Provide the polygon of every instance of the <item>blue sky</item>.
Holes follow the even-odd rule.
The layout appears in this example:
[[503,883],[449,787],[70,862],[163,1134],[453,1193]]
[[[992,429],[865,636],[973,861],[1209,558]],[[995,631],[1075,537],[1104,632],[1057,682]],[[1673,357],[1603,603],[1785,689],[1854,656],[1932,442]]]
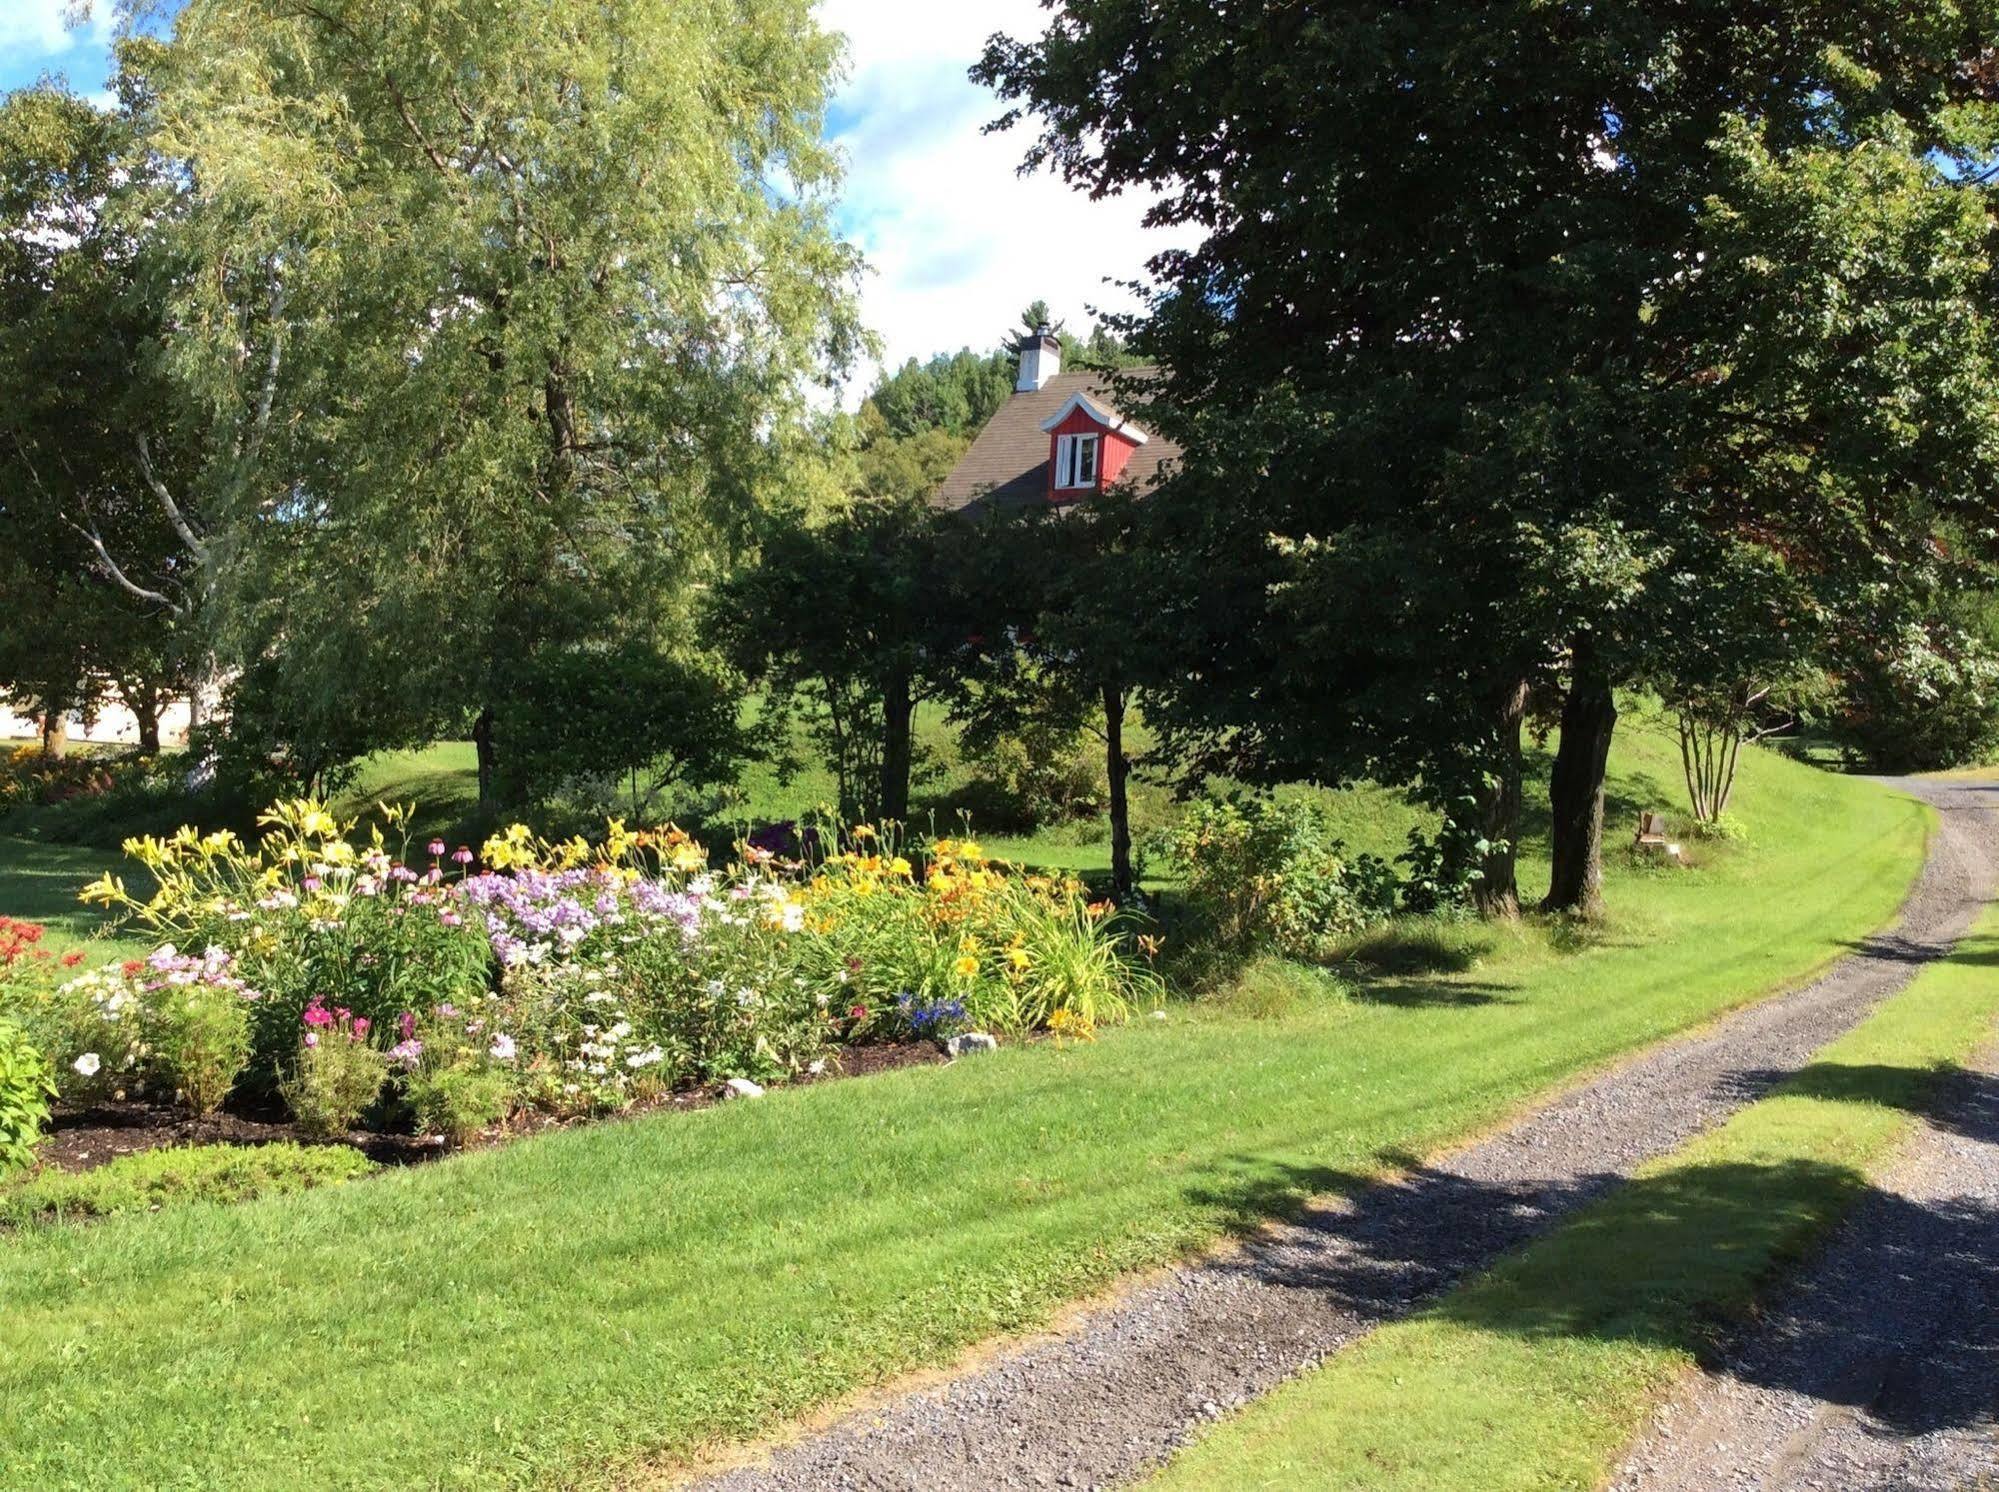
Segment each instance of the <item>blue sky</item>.
[[[1138,224],[1146,202],[1129,196],[1094,204],[1046,174],[1022,180],[1014,171],[1027,143],[1024,133],[981,135],[1000,105],[964,75],[990,32],[1025,34],[1043,25],[1047,13],[1031,0],[819,0],[823,23],[848,36],[848,69],[829,118],[827,131],[846,157],[848,174],[841,208],[843,231],[865,252],[871,268],[863,293],[864,314],[884,341],[886,362],[966,345],[987,348],[1012,325],[1021,306],[1043,297],[1080,333],[1092,322],[1091,307],[1123,308],[1129,299],[1105,282],[1138,277],[1145,258],[1167,242]],[[64,24],[75,0],[0,0],[0,87],[10,88],[59,72],[81,93],[102,89],[109,66],[109,0],[98,0],[80,27]]]

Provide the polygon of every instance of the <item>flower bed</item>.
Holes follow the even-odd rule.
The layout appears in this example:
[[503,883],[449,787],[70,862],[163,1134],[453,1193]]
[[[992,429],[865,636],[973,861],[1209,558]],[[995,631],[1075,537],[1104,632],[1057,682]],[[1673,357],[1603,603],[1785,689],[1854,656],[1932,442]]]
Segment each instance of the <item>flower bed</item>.
[[1077,881],[1025,875],[988,861],[973,842],[886,843],[867,825],[799,840],[795,858],[751,840],[724,866],[678,829],[636,833],[613,821],[602,844],[544,842],[517,825],[472,851],[403,841],[406,814],[391,809],[361,838],[312,801],[275,806],[254,847],[225,832],[128,842],[159,888],[142,902],[109,875],[86,890],[87,898],[122,909],[161,939],[150,958],[54,978],[35,960],[36,978],[0,981],[0,1015],[16,1021],[52,1066],[65,1104],[169,1101],[205,1114],[233,1093],[238,1110],[281,1104],[304,1133],[335,1136],[360,1128],[468,1137],[511,1116],[565,1118],[610,1112],[742,1078],[763,1085],[838,1071],[843,1047],[942,1041],[968,1030],[1080,1040],[1159,997],[1158,985],[1114,908],[1089,901]]

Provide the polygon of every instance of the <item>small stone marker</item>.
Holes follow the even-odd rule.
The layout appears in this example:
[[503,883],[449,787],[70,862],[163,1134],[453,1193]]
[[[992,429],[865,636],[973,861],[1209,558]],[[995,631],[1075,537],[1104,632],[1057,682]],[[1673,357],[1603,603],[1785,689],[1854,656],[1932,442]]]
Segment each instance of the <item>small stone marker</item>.
[[724,1098],[755,1098],[763,1096],[765,1091],[762,1086],[746,1078],[737,1077],[726,1080],[723,1094]]
[[948,1055],[954,1059],[966,1055],[995,1051],[998,1046],[997,1038],[985,1033],[965,1033],[948,1039],[945,1049]]

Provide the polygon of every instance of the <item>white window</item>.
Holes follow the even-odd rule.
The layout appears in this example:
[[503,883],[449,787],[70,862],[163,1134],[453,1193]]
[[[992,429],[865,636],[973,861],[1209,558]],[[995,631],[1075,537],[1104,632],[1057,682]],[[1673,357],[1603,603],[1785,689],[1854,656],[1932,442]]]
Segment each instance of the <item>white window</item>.
[[1095,488],[1098,470],[1099,436],[1095,434],[1058,435],[1056,445],[1055,486],[1059,489]]

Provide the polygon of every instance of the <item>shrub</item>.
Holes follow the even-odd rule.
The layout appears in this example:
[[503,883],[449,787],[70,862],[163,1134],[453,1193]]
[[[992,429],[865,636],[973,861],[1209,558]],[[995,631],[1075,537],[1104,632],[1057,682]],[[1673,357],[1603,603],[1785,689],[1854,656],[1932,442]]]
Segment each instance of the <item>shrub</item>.
[[422,1132],[443,1134],[458,1144],[489,1125],[504,1119],[512,1109],[518,1078],[515,1066],[518,1045],[511,1034],[494,1029],[489,1016],[464,1012],[446,1004],[421,1023],[409,1017],[403,1040],[421,1044],[406,1081],[406,1094]]
[[49,1114],[49,1100],[56,1091],[47,1061],[29,1042],[21,1027],[0,1019],[0,1176],[29,1166]]
[[346,1146],[303,1146],[283,1142],[257,1146],[221,1145],[165,1148],[122,1156],[87,1172],[71,1173],[49,1170],[0,1191],[0,1223],[19,1226],[150,1211],[196,1201],[232,1203],[349,1181],[374,1171],[375,1164]]
[[1376,856],[1347,854],[1323,810],[1313,803],[1260,798],[1205,799],[1192,804],[1179,822],[1161,836],[1161,849],[1183,875],[1188,902],[1217,942],[1230,949],[1269,947],[1288,956],[1314,960],[1327,958],[1341,941],[1392,914],[1395,898],[1395,872]]
[[142,995],[131,973],[144,966],[135,964],[123,967],[109,966],[85,972],[14,1006],[14,1013],[53,1066],[61,1099],[82,1104],[101,1098],[123,1098],[146,1084],[150,1049]]
[[972,759],[973,778],[953,796],[952,803],[980,824],[1027,832],[1052,824],[1099,817],[1108,801],[1108,779],[1104,754],[1081,731],[1046,722],[1036,722],[1017,732],[997,732],[977,746]]
[[[279,1091],[300,1127],[311,1136],[328,1137],[349,1133],[380,1093],[389,1071],[389,1057],[368,1044],[369,1021],[343,1008],[331,1010],[315,1000],[300,1017],[304,1027],[291,1071]],[[403,1050],[403,1060],[413,1065],[417,1054]]]
[[221,1106],[247,1064],[251,1050],[250,1003],[238,992],[206,983],[167,987],[148,1012],[146,1026],[152,1033],[152,1055],[163,1077],[172,1082],[189,1106],[200,1116],[210,1116]]

